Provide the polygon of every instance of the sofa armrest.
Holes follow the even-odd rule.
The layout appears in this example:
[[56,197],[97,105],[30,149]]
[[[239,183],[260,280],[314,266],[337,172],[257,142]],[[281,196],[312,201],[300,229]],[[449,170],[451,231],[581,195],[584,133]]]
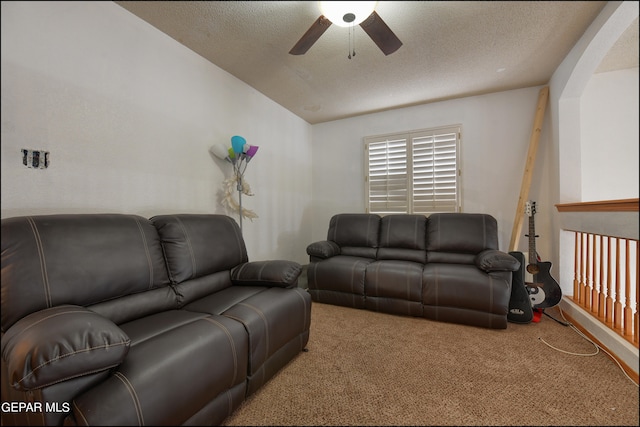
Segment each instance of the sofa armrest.
[[476,266],[486,272],[499,271],[517,271],[520,266],[520,262],[514,257],[504,252],[497,250],[490,249],[481,252],[476,256],[475,261]]
[[298,263],[292,261],[282,260],[268,260],[266,261],[259,261],[243,263],[235,267],[231,270],[231,280],[234,285],[246,285],[278,287],[296,287],[298,279],[303,267]]
[[320,241],[309,244],[305,250],[309,256],[313,258],[320,259],[324,259],[332,257],[340,254],[340,248],[335,242],[331,241]]
[[106,370],[119,365],[124,359],[129,350],[130,340],[126,333],[110,320],[81,306],[71,305],[63,305],[35,312],[21,319],[8,329],[1,342],[1,353],[7,368],[9,384],[15,389],[25,391],[36,389],[73,378]]

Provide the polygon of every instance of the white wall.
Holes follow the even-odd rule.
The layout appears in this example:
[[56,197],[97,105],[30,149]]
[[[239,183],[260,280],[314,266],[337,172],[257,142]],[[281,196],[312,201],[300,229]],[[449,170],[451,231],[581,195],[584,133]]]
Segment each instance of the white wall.
[[[256,196],[243,198],[243,205],[260,215],[256,221],[243,220],[250,259],[283,258],[307,263],[306,244],[325,238],[330,216],[337,212],[364,212],[364,156],[362,139],[366,136],[462,123],[463,211],[491,213],[499,220],[500,249],[508,249],[540,87],[530,88],[421,105],[315,125],[310,125],[112,2],[2,2],[2,41],[1,216],[75,212],[127,212],[146,216],[172,212],[223,213],[218,196],[223,179],[230,173],[230,166],[208,154],[208,147],[215,142],[227,143],[235,133],[261,148],[245,174]],[[576,64],[594,68],[601,61],[588,42],[604,28],[614,33],[619,23],[608,18],[628,14],[615,9],[633,2],[611,2],[554,75],[540,140],[529,198],[537,202],[538,251],[557,266],[559,229],[553,218],[556,203],[579,201],[591,176],[581,165],[596,158],[580,147],[580,133],[593,134],[597,145],[595,135],[580,118],[581,107],[587,114],[603,116],[599,100],[607,96],[604,85],[621,91],[626,83],[603,81],[575,78]],[[27,169],[21,163],[21,147],[51,151],[51,166],[46,170]],[[635,134],[633,155],[625,156],[626,149],[617,151],[620,161],[637,160],[637,69],[635,84]],[[595,102],[582,102],[579,95],[588,81]],[[627,197],[637,197],[637,164],[628,182],[635,183]],[[616,107],[619,114],[627,114],[627,104]],[[519,249],[526,250],[526,238],[521,235]],[[572,106],[558,113],[559,105]],[[630,83],[634,76],[623,75]]]
[[[638,197],[638,72],[633,70],[593,75],[599,64],[620,36],[639,15],[638,1],[609,1],[601,12],[555,71],[550,83],[552,135],[551,142],[553,167],[551,173],[555,186],[551,188],[557,203],[564,203]],[[559,307],[566,311],[598,341],[630,367],[638,367],[638,348],[619,336],[569,300],[564,298]],[[566,297],[573,296],[573,277],[574,239],[573,234],[562,229],[563,224],[567,223],[567,214],[555,212],[552,225],[556,241],[554,246],[558,251],[551,260],[557,267],[556,277]],[[607,212],[603,221],[605,228],[620,222],[620,214]],[[590,223],[593,213],[588,213],[576,220],[577,213],[570,213],[574,223]],[[608,139],[604,152],[602,138],[613,126],[616,138]],[[610,177],[618,180],[615,186],[608,185],[592,187],[593,183],[604,180],[610,183]],[[637,236],[638,225],[636,212],[631,231]],[[609,155],[622,163],[609,162]],[[628,152],[629,160],[623,157]],[[606,94],[604,88],[612,91]]]
[[[255,196],[242,198],[244,206],[260,215],[254,222],[243,220],[244,234],[250,259],[282,258],[307,263],[305,248],[310,239],[309,210],[311,199],[311,128],[309,124],[114,3],[110,2],[2,2],[1,171],[1,217],[54,213],[119,212],[149,216],[166,213],[223,213],[218,196],[222,182],[231,172],[231,166],[208,154],[209,147],[218,141],[230,146],[230,136],[238,134],[260,148],[245,174]],[[21,148],[49,150],[52,164],[45,170],[28,169],[21,162]]]
[[594,74],[585,88],[580,100],[581,112],[581,166],[582,201],[591,201],[635,198],[639,198],[639,130],[638,125],[639,109],[638,105],[639,81],[638,68]]
[[[564,203],[577,199],[582,202],[639,198],[639,137],[638,130],[639,80],[638,67],[612,72],[593,74],[586,84],[581,97],[560,101],[565,109],[563,117],[573,117],[574,129],[565,129],[566,140],[574,138],[579,141],[579,148],[574,150],[565,149],[562,165],[572,165],[574,161],[580,168],[576,172],[578,177],[567,172],[560,174],[565,182],[575,180],[574,185],[561,187],[570,194],[575,194],[571,199],[557,202]],[[609,212],[591,213],[567,212],[557,214],[560,237],[557,257],[552,260],[556,267],[554,274],[561,285],[564,295],[573,295],[574,263],[574,232],[563,232],[562,228],[599,234],[638,239],[638,214],[634,212]],[[578,193],[568,192],[570,187]]]
[[[342,212],[365,212],[364,177],[364,137],[389,133],[458,124],[462,124],[461,161],[463,171],[462,180],[463,212],[489,213],[498,219],[500,249],[508,250],[526,162],[540,87],[535,87],[416,106],[313,125],[313,199],[314,221],[312,239],[325,240],[330,216]],[[539,223],[543,227],[548,223],[551,209],[555,209],[548,199],[546,188],[550,185],[546,171],[548,160],[548,122],[544,119],[529,197],[537,202],[536,231]],[[527,251],[527,239],[521,236],[519,250]],[[543,253],[548,242],[540,240],[537,249]],[[521,234],[526,234],[526,219]]]
[[[638,69],[598,74],[594,73],[613,45],[638,16],[639,10],[638,1],[612,1],[607,3],[601,12],[555,71],[550,82],[550,107],[552,130],[552,159],[551,180],[556,183],[550,190],[556,203],[565,203],[638,197]],[[566,295],[573,295],[573,240],[562,233],[560,215],[555,211],[552,225],[555,251],[550,259],[556,267],[556,277]],[[615,127],[615,135],[619,137],[606,142],[606,152],[602,152],[601,135]],[[610,177],[624,178],[615,185],[591,187],[594,182],[603,181],[610,183]],[[613,164],[607,160],[608,155],[621,161],[619,165]],[[604,93],[604,88],[612,89],[610,93]]]

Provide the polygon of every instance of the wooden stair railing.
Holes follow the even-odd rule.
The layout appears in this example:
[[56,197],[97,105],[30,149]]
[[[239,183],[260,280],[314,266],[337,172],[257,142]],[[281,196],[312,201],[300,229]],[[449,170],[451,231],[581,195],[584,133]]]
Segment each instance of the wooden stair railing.
[[[639,343],[639,319],[638,314],[640,287],[640,277],[638,273],[640,269],[640,245],[637,239],[617,237],[575,230],[566,230],[575,233],[574,253],[573,301],[619,335],[637,347]],[[613,211],[617,212],[638,211],[638,199],[556,205],[559,212],[594,212]]]

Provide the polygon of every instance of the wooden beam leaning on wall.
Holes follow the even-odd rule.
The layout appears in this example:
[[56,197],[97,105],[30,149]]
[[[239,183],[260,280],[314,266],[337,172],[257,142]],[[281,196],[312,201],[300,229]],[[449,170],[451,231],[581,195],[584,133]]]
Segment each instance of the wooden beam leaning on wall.
[[527,200],[532,178],[540,135],[542,127],[550,87],[546,86],[539,91],[538,101],[532,130],[530,138],[529,147],[519,196],[511,238],[509,247],[509,251],[517,251],[524,216],[525,204]]

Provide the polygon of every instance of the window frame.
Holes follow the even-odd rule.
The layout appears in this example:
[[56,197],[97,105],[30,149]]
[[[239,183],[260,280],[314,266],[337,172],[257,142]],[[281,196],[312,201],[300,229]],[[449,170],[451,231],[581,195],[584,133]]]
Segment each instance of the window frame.
[[[364,137],[364,176],[365,212],[383,215],[399,213],[422,214],[426,216],[438,212],[462,212],[462,175],[461,158],[462,126],[458,124],[432,128]],[[372,192],[376,191],[372,186],[376,168],[380,172],[377,187],[379,201],[372,200]],[[423,172],[416,176],[418,168]],[[441,172],[436,171],[439,165]]]

